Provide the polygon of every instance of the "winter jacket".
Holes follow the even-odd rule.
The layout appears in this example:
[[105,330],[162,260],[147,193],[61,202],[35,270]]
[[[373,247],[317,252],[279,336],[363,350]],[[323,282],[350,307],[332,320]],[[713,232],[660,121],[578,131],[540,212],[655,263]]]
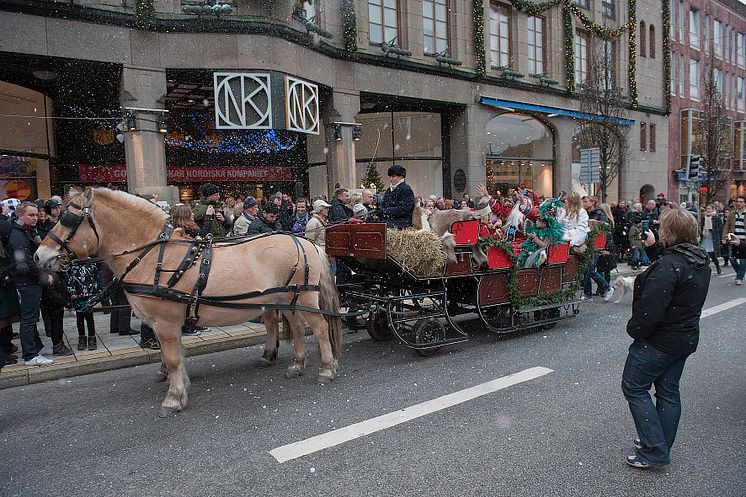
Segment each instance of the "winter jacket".
[[661,243],[657,244],[645,250],[653,264],[636,278],[633,297],[632,316],[627,324],[627,333],[636,340],[644,341],[663,353],[678,356],[689,354],[696,350],[699,338],[699,324],[701,311],[707,295],[711,274],[707,253],[699,246],[686,243],[663,249]]
[[611,224],[607,216],[603,210],[599,207],[595,207],[588,212],[589,219],[605,222]]
[[630,247],[639,249],[642,248],[642,240],[640,239],[641,231],[641,227],[639,223],[637,224],[632,224],[629,229],[628,236]]
[[34,253],[41,242],[41,238],[36,230],[26,231],[25,228],[17,223],[14,223],[9,238],[9,249],[10,253],[15,255],[22,253],[23,259],[18,261],[12,273],[16,286],[27,286],[40,285],[41,281],[42,273],[33,258]]
[[241,216],[237,217],[234,223],[233,228],[233,234],[238,236],[247,234],[249,229],[251,225],[257,218],[244,212]]
[[[723,244],[728,243],[727,234],[735,232],[735,226],[736,216],[742,217],[746,215],[746,210],[742,212],[737,212],[734,208],[731,212],[725,224],[722,234],[722,240]],[[741,242],[746,241],[745,239]]]
[[338,198],[334,198],[331,203],[328,216],[329,222],[333,224],[344,223],[348,222],[349,219],[353,217],[353,211],[346,205],[341,202]]
[[278,222],[273,223],[271,224],[266,221],[263,214],[261,214],[250,224],[247,234],[252,235],[266,233],[278,232],[282,231],[281,227]]
[[308,222],[305,229],[305,237],[317,245],[323,247],[325,246],[325,240],[326,230],[324,229],[327,224],[327,222],[319,217],[318,214],[313,214],[312,218]]
[[283,200],[279,208],[278,219],[278,223],[281,227],[283,232],[284,231],[290,232],[292,228],[293,224],[293,210],[292,205],[284,201]]
[[[195,221],[201,228],[206,219],[206,212],[207,208],[211,203],[204,198],[201,198],[193,208],[194,218]],[[212,235],[216,237],[225,237],[230,231],[232,227],[231,219],[225,218],[222,223],[216,220],[212,223],[211,230]],[[216,212],[218,209],[216,206]]]
[[389,228],[404,228],[412,225],[412,215],[414,208],[414,194],[412,188],[402,180],[394,189],[386,188],[380,210],[383,219]]
[[67,281],[66,288],[67,292],[70,297],[75,296],[78,298],[87,298],[95,295],[99,290],[99,274],[100,270],[97,264],[87,263],[80,265],[72,265],[67,272]]
[[43,287],[43,291],[41,303],[41,307],[46,308],[58,309],[66,306],[70,303],[67,294],[65,273],[58,273],[54,275],[53,283],[50,285],[46,285]]
[[[721,257],[721,240],[723,236],[723,219],[717,214],[713,214],[712,219],[712,232],[711,230],[713,248],[713,252],[716,257]],[[700,241],[707,235],[704,232],[704,215],[700,222]]]
[[12,230],[12,224],[8,217],[0,214],[0,242],[3,246],[7,248],[9,241],[10,234]]

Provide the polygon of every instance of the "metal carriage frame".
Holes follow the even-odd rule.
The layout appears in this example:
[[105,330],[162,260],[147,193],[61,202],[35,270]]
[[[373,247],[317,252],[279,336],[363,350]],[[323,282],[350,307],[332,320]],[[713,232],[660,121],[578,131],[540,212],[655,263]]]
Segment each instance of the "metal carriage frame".
[[[469,336],[460,325],[459,315],[476,314],[487,329],[497,333],[511,333],[534,328],[549,329],[561,320],[573,317],[579,312],[579,302],[574,295],[560,302],[537,305],[527,305],[511,300],[510,279],[516,277],[517,291],[522,299],[551,295],[575,285],[581,260],[564,246],[559,262],[552,261],[538,268],[513,270],[510,266],[494,268],[473,268],[472,251],[477,242],[476,236],[457,245],[456,262],[447,262],[441,275],[423,276],[415,274],[387,253],[385,223],[339,225],[328,228],[326,236],[326,253],[336,258],[355,272],[349,281],[338,282],[341,300],[350,308],[369,311],[364,325],[373,340],[396,339],[424,355],[430,355],[441,347],[467,341]],[[479,224],[476,220],[463,222]],[[351,326],[363,324],[352,321]]]

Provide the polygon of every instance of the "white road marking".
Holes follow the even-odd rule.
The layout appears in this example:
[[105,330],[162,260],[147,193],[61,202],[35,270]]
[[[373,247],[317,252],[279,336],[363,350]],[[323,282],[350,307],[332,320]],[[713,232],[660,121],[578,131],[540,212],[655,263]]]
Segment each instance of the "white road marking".
[[730,278],[728,277],[735,279],[735,273],[731,273],[729,274],[724,274],[717,276],[719,279],[726,278]]
[[269,452],[278,462],[282,463],[362,437],[450,407],[460,404],[514,385],[534,379],[554,371],[544,367],[534,367],[503,377],[499,378],[396,411],[357,423],[329,432],[273,449]]
[[708,317],[718,313],[740,305],[746,303],[746,298],[738,298],[738,299],[705,309],[701,314],[701,318]]

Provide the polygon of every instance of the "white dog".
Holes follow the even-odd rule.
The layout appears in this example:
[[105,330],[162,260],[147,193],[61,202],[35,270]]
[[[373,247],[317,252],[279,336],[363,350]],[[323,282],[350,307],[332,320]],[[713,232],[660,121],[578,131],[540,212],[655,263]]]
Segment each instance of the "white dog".
[[613,284],[614,294],[618,296],[614,304],[618,304],[627,292],[633,293],[634,289],[634,283],[637,276],[620,276],[615,279]]

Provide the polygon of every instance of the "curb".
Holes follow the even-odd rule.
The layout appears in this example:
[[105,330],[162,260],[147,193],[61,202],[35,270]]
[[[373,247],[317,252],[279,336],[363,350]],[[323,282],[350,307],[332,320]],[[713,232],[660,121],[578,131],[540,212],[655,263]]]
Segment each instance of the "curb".
[[[97,358],[79,362],[61,364],[57,366],[41,367],[10,373],[0,373],[0,389],[10,388],[77,376],[90,374],[117,369],[160,362],[161,358],[160,352],[147,349],[143,349],[132,353]],[[183,345],[184,355],[188,357],[202,355],[227,350],[245,347],[265,342],[266,333],[247,335],[216,340],[209,340]]]

